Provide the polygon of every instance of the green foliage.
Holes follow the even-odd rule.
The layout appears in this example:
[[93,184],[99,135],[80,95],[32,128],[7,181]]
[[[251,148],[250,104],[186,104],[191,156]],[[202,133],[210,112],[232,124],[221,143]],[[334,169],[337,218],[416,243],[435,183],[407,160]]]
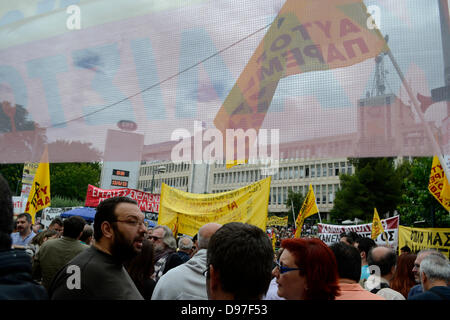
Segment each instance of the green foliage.
[[415,158],[411,163],[407,162],[398,168],[402,173],[402,198],[397,210],[400,215],[400,223],[403,225],[414,226],[414,222],[424,221],[416,227],[433,227],[433,210],[434,212],[434,227],[450,227],[450,218],[449,214],[445,209],[434,197],[428,190],[428,186],[432,163],[432,157],[427,158]]
[[71,198],[63,197],[57,195],[51,198],[51,207],[55,208],[68,207],[84,206],[84,201],[82,201],[75,199]]
[[21,184],[22,178],[24,164],[0,164],[0,173],[5,179],[8,183],[11,191],[13,195],[19,196],[21,194],[22,182]]
[[363,220],[370,220],[373,216],[374,209],[375,207],[381,216],[387,213],[393,214],[397,206],[401,199],[401,181],[396,172],[392,158],[363,158],[361,159],[351,159],[350,161],[356,168],[354,175],[342,174],[340,177],[341,189],[336,193],[336,197],[334,201],[334,206],[331,211],[332,219],[339,221],[357,218]]
[[50,176],[51,188],[52,204],[54,196],[60,196],[64,198],[79,200],[84,202],[87,190],[89,184],[96,186],[99,186],[101,167],[100,163],[52,163],[50,166]]

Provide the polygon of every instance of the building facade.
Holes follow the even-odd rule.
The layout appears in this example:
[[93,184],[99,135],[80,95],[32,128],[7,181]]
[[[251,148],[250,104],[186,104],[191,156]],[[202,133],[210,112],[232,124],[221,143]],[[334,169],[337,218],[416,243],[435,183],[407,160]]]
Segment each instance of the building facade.
[[[287,212],[286,202],[289,188],[306,196],[310,183],[313,187],[317,204],[323,218],[331,211],[336,194],[340,186],[339,174],[354,174],[354,169],[346,157],[333,159],[302,160],[298,159],[281,160],[276,174],[272,175],[269,203],[269,212]],[[191,180],[192,182],[193,165],[189,163],[174,164],[168,161],[163,162],[142,162],[138,186],[140,190],[156,193],[160,193],[162,183],[188,192],[192,189]],[[262,175],[261,166],[252,164],[239,165],[229,169],[223,164],[216,163],[209,166],[208,171],[208,181],[205,193],[218,193],[237,189],[267,177]],[[165,172],[157,172],[163,166],[167,168]]]

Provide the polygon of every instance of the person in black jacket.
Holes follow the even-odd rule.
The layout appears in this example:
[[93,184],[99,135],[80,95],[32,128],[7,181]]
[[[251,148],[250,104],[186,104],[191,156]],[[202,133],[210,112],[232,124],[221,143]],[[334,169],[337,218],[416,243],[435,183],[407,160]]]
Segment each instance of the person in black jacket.
[[0,300],[46,300],[48,297],[46,290],[40,285],[32,279],[31,274],[32,269],[31,258],[23,249],[11,249],[12,241],[10,235],[13,230],[13,213],[12,194],[6,181],[0,174]]

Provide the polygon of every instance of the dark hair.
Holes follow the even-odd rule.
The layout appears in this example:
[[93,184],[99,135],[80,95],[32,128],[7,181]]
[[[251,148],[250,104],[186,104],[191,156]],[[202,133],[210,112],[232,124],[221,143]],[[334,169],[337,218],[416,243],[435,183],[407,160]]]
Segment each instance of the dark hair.
[[139,291],[144,297],[144,289],[145,281],[150,278],[154,271],[154,248],[153,243],[149,240],[144,240],[141,252],[133,258],[133,259],[126,263],[126,268],[129,274]]
[[83,232],[79,240],[85,242],[89,239],[88,238],[93,236],[93,230],[91,226],[87,227],[85,226],[83,230]]
[[377,246],[376,242],[372,239],[367,237],[364,237],[357,240],[356,243],[358,243],[358,248],[359,252],[365,252],[366,260],[370,249]]
[[351,232],[345,233],[345,232],[340,234],[340,238],[346,237],[348,243],[352,244],[357,241],[357,240],[361,238],[361,236],[355,232],[353,231],[349,231]]
[[58,234],[58,232],[54,230],[45,230],[34,236],[30,243],[32,244],[39,245],[39,246],[42,245],[44,238],[48,238]]
[[63,221],[64,228],[63,231],[63,236],[68,237],[75,239],[79,237],[81,232],[82,232],[86,222],[82,217],[78,216],[71,216]]
[[404,246],[399,250],[406,252],[407,253],[411,253],[411,249],[406,245]]
[[410,254],[404,254],[399,256],[398,258],[396,270],[392,279],[390,282],[390,287],[394,290],[400,292],[407,299],[409,291],[416,283],[415,282],[414,272],[413,274],[414,263],[417,256],[414,254],[408,253]]
[[49,226],[51,226],[55,224],[58,224],[59,226],[63,226],[63,222],[61,218],[59,217],[55,217],[52,221]]
[[354,247],[346,244],[342,242],[338,242],[331,245],[330,248],[333,252],[335,256],[337,262],[338,272],[340,278],[350,279],[359,282],[361,275],[361,257],[359,251]]
[[397,256],[393,250],[391,249],[384,254],[385,255],[380,256],[375,259],[373,256],[373,250],[378,247],[373,247],[369,252],[367,260],[369,266],[374,265],[378,266],[380,269],[381,276],[384,276],[390,273],[393,266],[395,266],[397,261]]
[[0,249],[10,249],[12,241],[10,235],[14,229],[13,212],[13,208],[12,195],[8,183],[0,173]]
[[138,205],[136,201],[127,197],[115,197],[109,198],[104,200],[97,206],[94,221],[94,237],[97,242],[104,236],[101,229],[102,222],[106,221],[110,223],[114,222],[116,219],[115,213],[115,209],[118,204],[124,202]]
[[31,223],[32,222],[32,218],[30,214],[28,213],[22,213],[18,215],[17,218],[17,219],[25,217],[28,223]]
[[334,300],[339,293],[338,277],[338,272],[336,259],[332,251],[324,242],[319,239],[313,238],[295,238],[282,240],[281,247],[290,252],[294,257],[295,263],[299,269],[300,275],[305,276],[307,283],[306,300]]
[[238,222],[232,222],[224,225],[213,234],[209,242],[207,253],[207,266],[212,265],[215,271],[219,273],[220,281],[222,288],[225,292],[233,294],[235,300],[250,300],[259,299],[267,292],[271,280],[272,264],[274,255],[272,245],[265,232],[255,226]]

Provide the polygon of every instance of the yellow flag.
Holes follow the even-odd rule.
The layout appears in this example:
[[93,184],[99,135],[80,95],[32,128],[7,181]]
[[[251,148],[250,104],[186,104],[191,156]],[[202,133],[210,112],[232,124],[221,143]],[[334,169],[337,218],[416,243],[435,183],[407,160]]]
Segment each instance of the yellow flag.
[[275,231],[273,231],[272,242],[274,252],[276,249],[276,240],[277,242]]
[[450,187],[444,171],[440,163],[438,156],[434,156],[433,159],[428,188],[430,192],[441,204],[447,211],[450,210]]
[[378,29],[368,25],[370,17],[364,4],[361,0],[335,0],[331,1],[287,0],[255,51],[216,115],[214,122],[216,128],[220,130],[225,138],[226,129],[254,129],[258,132],[264,120],[280,80],[288,76],[305,72],[326,70],[350,66],[376,56],[388,49],[386,42]]
[[296,223],[296,228],[295,237],[298,238],[300,237],[302,228],[304,223],[304,221],[306,218],[319,212],[316,202],[316,200],[312,185],[309,185],[309,190],[307,195],[303,203],[297,218]]
[[376,239],[378,236],[380,234],[385,232],[380,219],[376,208],[374,208],[374,214],[373,218],[372,227],[371,237],[372,239]]
[[32,223],[35,224],[35,217],[37,212],[49,206],[50,206],[50,176],[49,172],[48,151],[47,147],[44,152],[38,167],[36,171],[27,202],[25,212],[30,214],[32,218]]

